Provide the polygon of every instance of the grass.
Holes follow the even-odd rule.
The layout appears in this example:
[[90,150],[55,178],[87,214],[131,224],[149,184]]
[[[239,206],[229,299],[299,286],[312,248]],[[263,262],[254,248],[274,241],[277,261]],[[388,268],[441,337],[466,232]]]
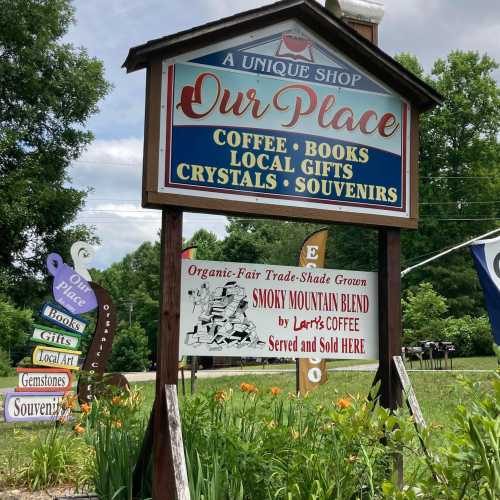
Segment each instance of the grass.
[[17,375],[13,375],[13,376],[4,377],[0,377],[0,389],[11,388],[15,387],[17,385],[18,381],[18,377]]
[[[255,365],[227,367],[221,368],[221,370],[228,370],[232,371],[245,370],[243,371],[252,370],[266,370],[295,369],[296,365],[293,361],[293,363],[279,363],[259,364]],[[368,364],[372,364],[378,362],[375,360],[328,360],[327,363],[328,368],[336,368],[343,367],[356,366]]]
[[[496,357],[492,356],[485,357],[479,357],[457,358],[452,360],[453,364],[453,370],[495,370],[498,365]],[[419,363],[414,361],[413,361],[412,365],[412,369],[420,369]],[[410,369],[410,365],[408,361],[406,365],[407,370]],[[444,361],[442,361],[441,365],[444,369]],[[427,367],[423,366],[421,367],[424,369]],[[450,362],[448,367],[450,370]]]
[[[462,376],[478,381],[485,380],[490,374],[483,372],[460,374],[456,372],[446,372],[442,371],[426,372],[412,371],[409,375],[412,382],[424,416],[428,423],[437,424],[436,439],[440,436],[439,428],[445,428],[449,423],[455,408],[460,402],[467,405],[468,401],[463,400],[463,393],[458,382]],[[47,423],[0,423],[0,485],[30,460],[30,455],[37,437],[44,437],[52,425]],[[292,371],[278,374],[258,375],[246,374],[208,379],[198,379],[196,383],[196,392],[213,392],[220,389],[233,390],[237,401],[241,396],[240,385],[243,381],[255,384],[261,392],[267,392],[274,386],[280,387],[285,393],[293,393],[295,386],[295,375]],[[320,404],[328,405],[348,394],[368,394],[375,372],[338,371],[329,373],[328,382],[308,397]],[[496,368],[496,358],[471,358],[454,360],[454,369],[471,369],[492,370]],[[155,386],[154,382],[135,384],[141,387],[145,397],[143,408],[144,415],[149,415],[153,402]],[[0,379],[1,387],[14,387],[17,382],[16,376]],[[190,382],[187,378],[186,387],[189,396]],[[182,391],[179,383],[179,396],[182,401]],[[338,366],[335,362],[329,365]]]
[[[433,372],[413,372],[409,374],[424,415],[427,421],[443,426],[448,423],[455,407],[461,402],[462,392],[458,380],[465,375],[457,373],[435,371]],[[243,382],[248,382],[254,384],[263,392],[269,391],[271,387],[278,386],[286,393],[293,393],[295,386],[295,374],[290,372],[279,374],[270,374],[266,376],[246,374],[239,376],[231,376],[212,379],[198,379],[196,383],[196,392],[210,392],[222,389],[227,390],[232,389],[237,396],[240,392],[239,386]],[[374,372],[337,371],[329,373],[328,383],[322,386],[309,397],[321,404],[328,404],[348,394],[368,394],[374,377]],[[144,406],[145,413],[149,413],[154,395],[154,382],[136,384],[142,387],[146,398]],[[484,380],[488,377],[488,373],[467,373],[465,376],[474,380]],[[190,384],[188,379],[186,385],[186,391],[189,396]],[[181,388],[179,383],[179,394],[182,399]]]

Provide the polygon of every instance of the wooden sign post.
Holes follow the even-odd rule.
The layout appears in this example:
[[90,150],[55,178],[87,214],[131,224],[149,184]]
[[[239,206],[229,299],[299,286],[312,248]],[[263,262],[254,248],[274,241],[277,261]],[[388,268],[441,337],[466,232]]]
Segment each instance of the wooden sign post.
[[177,494],[175,477],[174,458],[172,454],[171,439],[165,389],[167,385],[177,385],[178,375],[179,342],[180,300],[180,282],[182,237],[182,209],[168,209],[162,211],[161,244],[161,287],[160,320],[157,348],[157,363],[156,394],[153,418],[153,498],[177,499]]
[[[158,345],[156,398],[152,425],[153,457],[153,499],[172,500],[183,493],[175,472],[173,455],[174,437],[169,432],[170,417],[165,398],[165,386],[177,384],[181,291],[182,211],[361,225],[379,229],[378,328],[370,330],[380,361],[381,405],[394,410],[402,401],[392,358],[401,351],[400,272],[400,229],[415,229],[418,225],[418,115],[442,102],[438,93],[375,46],[377,29],[368,29],[356,16],[345,16],[346,23],[313,0],[283,0],[272,4],[131,48],[124,65],[129,72],[147,68],[142,206],[163,210],[161,241],[161,312]],[[229,302],[215,295],[231,289],[233,309],[224,308],[224,319],[216,319],[209,335],[246,334],[253,327],[233,297],[245,294],[234,276],[224,284],[216,283],[222,292],[199,291],[201,301]],[[352,29],[362,25],[370,40],[363,39]],[[184,331],[183,352],[187,353]],[[208,343],[221,340],[209,338]]]

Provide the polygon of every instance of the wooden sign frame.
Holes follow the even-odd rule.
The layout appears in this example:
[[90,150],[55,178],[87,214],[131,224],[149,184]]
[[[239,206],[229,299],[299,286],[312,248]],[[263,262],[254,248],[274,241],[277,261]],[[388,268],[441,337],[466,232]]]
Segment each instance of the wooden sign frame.
[[[128,72],[147,67],[143,187],[143,207],[154,208],[178,207],[191,211],[312,221],[324,221],[386,227],[416,228],[418,221],[418,134],[419,114],[440,102],[438,94],[429,86],[417,78],[372,44],[353,34],[353,30],[326,10],[311,0],[284,0],[273,5],[251,11],[173,36],[151,41],[144,45],[132,48],[124,64]],[[165,131],[160,119],[162,111],[166,106],[162,98],[164,91],[162,80],[166,71],[162,62],[181,60],[185,54],[230,38],[280,23],[291,19],[298,19],[303,26],[334,46],[340,52],[346,54],[365,71],[409,103],[411,120],[411,133],[409,149],[410,162],[410,179],[409,194],[410,198],[409,217],[390,216],[353,212],[347,207],[341,210],[328,210],[317,208],[305,208],[285,201],[279,205],[266,203],[265,197],[258,204],[228,199],[223,195],[216,198],[210,198],[159,192],[160,139]]]
[[[151,41],[131,49],[123,65],[130,72],[146,68],[146,101],[142,206],[162,210],[161,249],[161,294],[156,386],[156,397],[149,429],[142,450],[153,448],[153,500],[174,500],[177,496],[175,458],[169,424],[174,417],[168,410],[165,387],[177,384],[179,343],[180,290],[183,210],[206,213],[299,220],[319,222],[324,221],[377,227],[379,235],[379,357],[380,405],[393,410],[402,404],[402,393],[393,357],[401,354],[401,323],[400,228],[416,228],[418,223],[418,189],[419,115],[442,102],[441,96],[432,88],[399,64],[370,41],[366,40],[351,27],[313,0],[282,0],[275,3],[179,33]],[[213,199],[158,192],[160,145],[162,93],[163,62],[204,47],[289,20],[297,20],[308,29],[354,61],[361,69],[381,82],[410,104],[411,117],[410,160],[410,218],[389,217],[369,214],[251,203],[226,199]],[[145,461],[142,453],[133,479],[140,478]],[[402,472],[402,463],[399,459],[398,470]]]

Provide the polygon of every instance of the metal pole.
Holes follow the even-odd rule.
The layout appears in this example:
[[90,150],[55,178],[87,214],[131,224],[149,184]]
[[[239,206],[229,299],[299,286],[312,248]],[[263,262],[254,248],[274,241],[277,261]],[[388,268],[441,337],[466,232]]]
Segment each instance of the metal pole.
[[500,228],[496,229],[488,232],[467,241],[444,251],[419,263],[414,265],[407,268],[401,272],[401,277],[406,276],[410,272],[415,269],[433,261],[441,257],[461,248],[481,239],[496,233],[500,232]]

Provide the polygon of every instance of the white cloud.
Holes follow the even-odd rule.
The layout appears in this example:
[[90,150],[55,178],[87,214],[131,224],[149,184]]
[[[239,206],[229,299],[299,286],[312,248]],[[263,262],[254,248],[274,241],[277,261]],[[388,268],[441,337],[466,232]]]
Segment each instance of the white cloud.
[[[72,165],[70,172],[72,184],[79,188],[92,188],[92,192],[88,197],[86,206],[80,213],[76,222],[94,226],[101,242],[92,266],[103,269],[133,251],[143,242],[157,240],[161,222],[161,210],[143,209],[140,202],[142,177],[142,139],[134,138],[126,139],[98,140],[91,144],[81,158]],[[198,229],[203,228],[212,231],[221,238],[225,233],[226,217],[211,215],[186,213],[184,217],[183,237],[188,240]]]
[[[167,0],[106,0],[104,8],[102,0],[75,0],[77,25],[71,28],[65,40],[88,49],[89,54],[103,61],[107,78],[113,83],[114,89],[100,105],[101,112],[90,120],[89,125],[97,139],[72,167],[70,173],[73,183],[81,188],[93,187],[86,206],[78,220],[95,224],[103,245],[96,256],[98,267],[104,267],[121,258],[144,241],[155,241],[160,224],[160,211],[140,209],[142,166],[142,137],[143,131],[145,71],[126,74],[121,67],[129,48],[147,41],[267,4],[274,0]],[[485,51],[500,61],[500,46],[497,34],[500,28],[500,2],[496,0],[484,0],[472,3],[468,0],[385,0],[385,15],[380,26],[380,47],[390,54],[406,51],[415,54],[428,70],[438,57],[445,57],[453,49]],[[224,234],[225,218],[200,214],[185,214],[184,235],[188,239],[200,226],[212,230],[220,236]]]

